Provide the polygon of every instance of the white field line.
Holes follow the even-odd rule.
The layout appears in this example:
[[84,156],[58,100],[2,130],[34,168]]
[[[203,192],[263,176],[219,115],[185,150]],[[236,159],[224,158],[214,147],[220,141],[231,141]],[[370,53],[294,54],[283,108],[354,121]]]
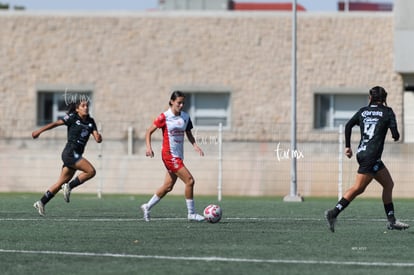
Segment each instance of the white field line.
[[105,253],[76,252],[58,251],[45,251],[23,250],[12,250],[0,249],[0,253],[30,254],[45,255],[81,256],[86,257],[96,257],[119,258],[148,259],[164,260],[187,261],[217,262],[228,262],[251,263],[260,263],[283,264],[287,264],[330,265],[337,265],[350,266],[348,265],[363,266],[406,267],[414,267],[414,262],[403,263],[393,262],[388,263],[382,262],[368,262],[346,261],[320,261],[316,260],[282,259],[259,259],[237,258],[215,257],[196,257],[174,256],[152,255],[127,254]]
[[[91,222],[89,221],[98,222],[126,222],[143,221],[142,216],[137,216],[137,218],[90,218],[86,217],[82,218],[67,218],[51,217],[45,216],[47,217],[25,218],[0,218],[0,221],[38,221],[42,220],[49,221],[76,222]],[[283,218],[273,217],[227,217],[222,219],[222,221],[281,221],[326,221],[323,217],[319,218],[297,217],[288,218],[284,217]],[[372,222],[386,222],[386,219],[364,219],[348,218],[344,217],[346,218],[341,218],[341,221],[349,221]],[[175,217],[169,218],[163,217],[165,218],[151,218],[151,221],[186,220],[188,218],[181,218]],[[402,219],[401,221],[409,222],[413,222],[414,220],[410,219]]]

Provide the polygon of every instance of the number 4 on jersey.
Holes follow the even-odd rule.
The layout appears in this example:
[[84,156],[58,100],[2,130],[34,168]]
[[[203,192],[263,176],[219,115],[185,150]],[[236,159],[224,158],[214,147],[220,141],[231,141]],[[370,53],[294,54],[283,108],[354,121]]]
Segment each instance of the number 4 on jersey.
[[368,136],[369,141],[374,135],[376,124],[370,124],[366,123],[365,125],[364,123],[364,135],[367,136]]

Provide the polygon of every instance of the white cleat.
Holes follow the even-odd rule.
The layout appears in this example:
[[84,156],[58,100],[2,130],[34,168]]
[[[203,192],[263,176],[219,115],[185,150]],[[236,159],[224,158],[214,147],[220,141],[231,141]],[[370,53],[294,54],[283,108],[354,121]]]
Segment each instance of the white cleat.
[[150,220],[150,210],[148,209],[148,205],[146,204],[142,204],[141,207],[140,207],[143,212],[143,219],[147,222],[151,221]]
[[409,225],[405,223],[398,221],[394,221],[396,222],[388,222],[387,227],[387,229],[392,230],[405,230],[409,228]]
[[201,222],[205,220],[205,217],[196,213],[192,214],[188,214],[188,221],[194,221]]
[[40,201],[36,201],[33,206],[33,207],[37,209],[40,216],[45,216],[45,211],[43,203]]
[[66,183],[62,185],[63,194],[65,202],[69,203],[70,202],[70,198],[71,190],[68,183]]

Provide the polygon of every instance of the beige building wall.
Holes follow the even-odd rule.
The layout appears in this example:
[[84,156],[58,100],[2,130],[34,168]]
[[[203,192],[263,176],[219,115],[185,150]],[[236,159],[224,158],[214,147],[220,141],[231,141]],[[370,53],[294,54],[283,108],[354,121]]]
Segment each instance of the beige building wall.
[[[101,148],[90,144],[90,157],[102,171],[84,191],[95,191],[101,180],[109,192],[152,193],[155,185],[141,186],[141,182],[162,181],[164,171],[159,159],[150,163],[143,156],[143,141],[145,129],[157,115],[165,109],[172,89],[182,87],[214,89],[227,89],[231,91],[231,129],[223,135],[228,157],[224,167],[225,193],[231,195],[285,195],[289,189],[289,161],[281,162],[275,159],[275,148],[280,141],[287,147],[290,139],[291,51],[291,17],[289,13],[258,12],[170,12],[104,13],[41,13],[7,11],[0,13],[0,106],[2,110],[0,120],[0,161],[3,174],[0,191],[42,191],[57,178],[60,165],[60,152],[65,142],[66,130],[55,129],[35,141],[30,140],[30,132],[36,128],[36,92],[41,88],[93,89],[93,115],[103,129],[104,143]],[[357,90],[363,92],[376,85],[384,86],[389,92],[388,104],[396,111],[398,121],[402,122],[403,100],[401,76],[393,71],[393,13],[298,13],[297,36],[297,104],[298,140],[306,145],[308,163],[299,163],[300,174],[307,183],[299,187],[299,192],[310,196],[335,195],[336,184],[317,188],[326,173],[324,169],[338,159],[337,152],[319,154],[321,144],[325,142],[337,151],[338,134],[313,129],[313,97],[315,92],[323,90]],[[199,177],[198,184],[201,194],[216,193],[217,169],[217,145],[206,144],[207,149],[213,155],[202,160],[188,160]],[[134,127],[135,156],[126,156],[126,139],[128,126]],[[217,135],[215,131],[200,131],[199,136],[207,137]],[[328,182],[337,181],[338,171],[332,168],[332,179]],[[103,152],[104,161],[95,158]],[[319,155],[318,160],[309,157]]]
[[[290,123],[291,37],[291,17],[289,13],[248,13],[226,12],[203,13],[161,12],[100,14],[88,13],[64,13],[60,14],[7,12],[0,13],[1,61],[0,87],[1,105],[3,111],[0,137],[24,137],[27,130],[36,127],[36,88],[48,86],[65,87],[93,87],[94,116],[103,123],[115,124],[114,129],[106,133],[108,138],[118,139],[124,137],[124,129],[118,129],[126,122],[147,125],[167,104],[172,88],[181,86],[200,87],[226,87],[232,91],[232,128],[250,125],[251,121],[266,121],[270,123]],[[297,38],[298,110],[298,123],[307,124],[300,138],[312,140],[321,138],[321,133],[312,131],[313,92],[325,88],[352,88],[364,91],[375,85],[383,85],[390,93],[389,104],[394,107],[400,122],[402,111],[402,86],[400,76],[393,71],[393,19],[391,13],[372,14],[368,13],[344,14],[340,13],[314,14],[299,13]],[[257,129],[258,136],[251,136],[252,141],[259,138],[270,139],[270,133],[265,129]],[[143,131],[138,131],[136,136],[143,138]]]

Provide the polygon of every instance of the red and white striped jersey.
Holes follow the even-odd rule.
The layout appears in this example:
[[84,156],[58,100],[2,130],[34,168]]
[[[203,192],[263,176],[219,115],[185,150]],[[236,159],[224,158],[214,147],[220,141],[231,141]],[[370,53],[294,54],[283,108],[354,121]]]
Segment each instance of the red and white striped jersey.
[[169,155],[172,157],[176,157],[184,159],[183,151],[184,135],[186,131],[190,131],[193,127],[190,117],[186,112],[181,111],[180,115],[174,115],[170,108],[168,110],[161,114],[154,120],[154,124],[157,128],[161,128],[163,133],[162,153],[165,157]]

